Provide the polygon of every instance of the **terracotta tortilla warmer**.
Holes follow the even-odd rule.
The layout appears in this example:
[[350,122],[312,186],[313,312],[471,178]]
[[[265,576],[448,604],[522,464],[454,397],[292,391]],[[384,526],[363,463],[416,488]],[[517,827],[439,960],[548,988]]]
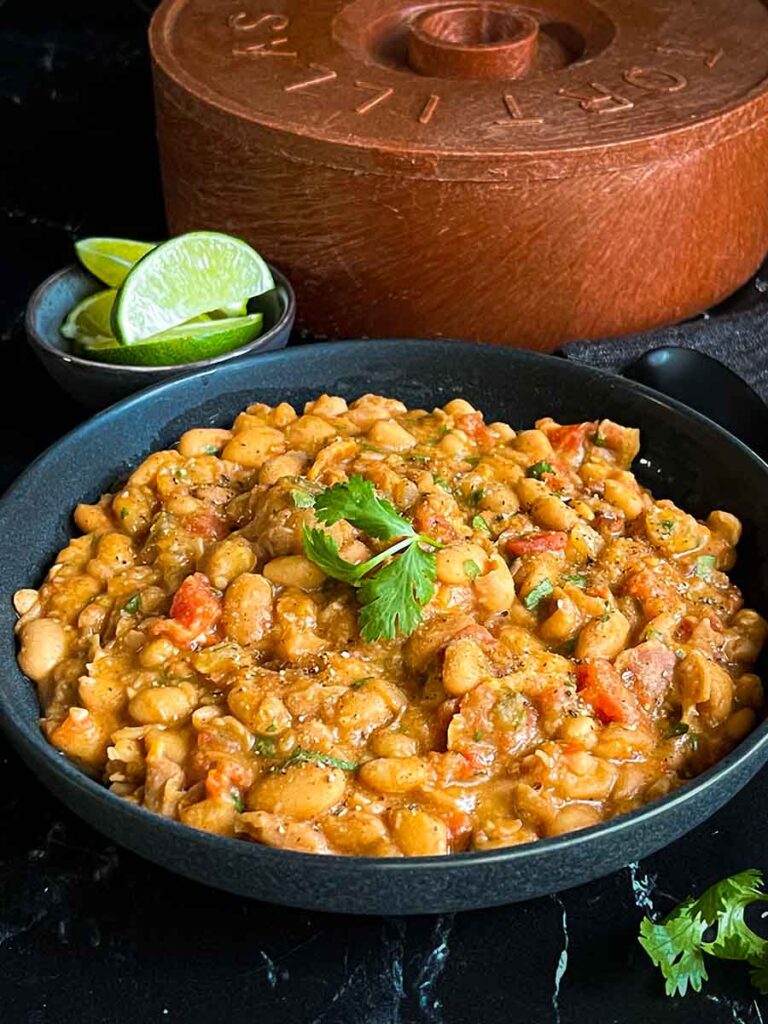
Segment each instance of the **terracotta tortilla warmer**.
[[164,0],[150,29],[163,179],[171,232],[217,228],[244,237],[288,274],[299,296],[299,326],[317,336],[451,336],[546,350],[568,339],[617,335],[683,319],[726,297],[749,277],[768,251],[768,7],[763,0],[538,0],[521,5],[485,0]]

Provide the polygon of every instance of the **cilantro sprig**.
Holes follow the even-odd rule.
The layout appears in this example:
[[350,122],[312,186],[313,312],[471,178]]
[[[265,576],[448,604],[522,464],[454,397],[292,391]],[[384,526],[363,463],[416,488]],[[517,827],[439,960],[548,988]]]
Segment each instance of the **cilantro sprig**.
[[433,596],[436,576],[435,549],[441,545],[431,538],[417,533],[410,522],[402,516],[391,503],[377,495],[371,482],[354,475],[347,482],[333,485],[317,495],[314,500],[315,515],[320,522],[329,526],[343,519],[372,538],[396,542],[364,563],[352,564],[341,557],[338,546],[331,536],[322,529],[303,527],[304,554],[329,576],[355,587],[362,607],[359,615],[361,635],[367,641],[410,635],[421,621],[423,608]]
[[685,995],[689,987],[698,993],[708,978],[705,954],[721,959],[745,961],[750,965],[752,982],[761,993],[768,994],[768,942],[752,930],[744,920],[745,909],[754,902],[768,902],[768,894],[762,891],[763,881],[761,871],[750,869],[720,881],[705,891],[700,897],[687,899],[659,924],[645,917],[640,926],[639,942],[655,965],[659,967],[665,979],[665,989],[668,996]]

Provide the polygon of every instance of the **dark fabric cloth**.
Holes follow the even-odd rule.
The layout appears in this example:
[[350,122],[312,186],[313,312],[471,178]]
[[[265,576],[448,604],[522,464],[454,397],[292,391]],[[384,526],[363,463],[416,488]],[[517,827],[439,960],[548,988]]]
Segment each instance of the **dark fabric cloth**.
[[721,361],[752,385],[764,401],[768,402],[768,302],[764,302],[749,311],[717,316],[705,316],[694,321],[641,334],[598,341],[573,342],[563,347],[559,352],[570,359],[619,373],[638,357],[648,350],[670,345],[697,349]]

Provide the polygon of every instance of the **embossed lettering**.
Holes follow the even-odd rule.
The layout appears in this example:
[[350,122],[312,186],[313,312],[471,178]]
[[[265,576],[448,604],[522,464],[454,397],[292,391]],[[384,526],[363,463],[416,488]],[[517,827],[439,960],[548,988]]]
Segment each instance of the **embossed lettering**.
[[593,90],[597,95],[586,94],[582,91],[578,91],[564,87],[559,89],[557,95],[561,97],[578,101],[581,108],[587,112],[608,113],[631,109],[635,106],[632,101],[596,82],[590,82],[584,88]]
[[440,102],[440,96],[435,94],[431,94],[426,101],[422,109],[418,119],[421,124],[425,125],[430,122]]
[[284,91],[289,92],[294,92],[306,89],[312,86],[331,81],[337,78],[337,72],[323,65],[310,63],[308,68],[319,73],[313,77],[284,87]]
[[681,56],[696,59],[701,59],[706,67],[711,70],[716,66],[724,55],[724,51],[721,47],[716,50],[702,50],[694,49],[682,46],[664,45],[656,47],[656,52],[663,55]]
[[645,91],[655,93],[674,93],[686,88],[688,81],[683,75],[660,68],[651,68],[633,67],[623,73],[623,78],[628,84]]
[[271,31],[276,33],[285,31],[288,27],[290,20],[287,16],[275,13],[266,13],[254,19],[249,21],[247,12],[242,10],[230,15],[227,20],[229,26],[236,31],[254,31],[263,25],[268,25]]
[[360,115],[365,115],[381,103],[386,102],[393,94],[395,90],[391,87],[386,87],[361,81],[354,81],[355,88],[370,91],[376,94],[361,103],[355,108],[355,112]]
[[514,95],[508,93],[503,96],[503,101],[508,114],[508,118],[497,120],[492,123],[496,126],[507,127],[517,126],[536,125],[544,123],[544,119],[540,117],[526,117]]

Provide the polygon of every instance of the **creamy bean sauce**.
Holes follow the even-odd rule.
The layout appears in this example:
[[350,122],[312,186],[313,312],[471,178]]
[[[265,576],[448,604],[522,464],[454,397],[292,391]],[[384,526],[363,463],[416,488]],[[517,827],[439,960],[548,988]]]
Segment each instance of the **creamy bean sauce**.
[[[299,851],[381,856],[428,855],[514,845],[596,824],[663,795],[718,761],[753,728],[763,709],[763,688],[753,669],[768,628],[728,578],[741,528],[735,516],[716,510],[703,522],[641,488],[629,468],[639,449],[639,431],[605,420],[566,426],[545,418],[524,432],[491,422],[461,398],[429,413],[371,394],[352,402],[324,395],[304,407],[252,405],[227,429],[191,429],[174,449],[151,454],[120,490],[74,512],[80,534],[61,551],[41,587],[16,593],[21,668],[38,686],[47,739],[122,798],[200,829]],[[302,527],[318,528],[312,496],[355,475],[369,481],[417,530],[436,540],[434,592],[410,635],[366,643],[360,636],[358,594],[353,586],[330,578],[304,554]],[[346,562],[361,563],[388,547],[343,520],[326,528]]]

